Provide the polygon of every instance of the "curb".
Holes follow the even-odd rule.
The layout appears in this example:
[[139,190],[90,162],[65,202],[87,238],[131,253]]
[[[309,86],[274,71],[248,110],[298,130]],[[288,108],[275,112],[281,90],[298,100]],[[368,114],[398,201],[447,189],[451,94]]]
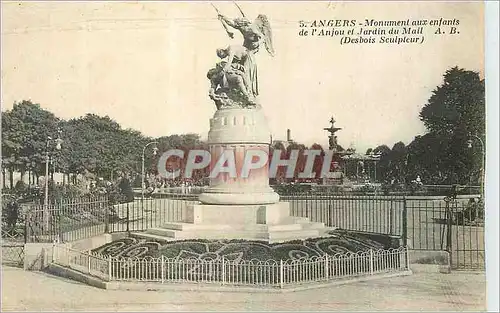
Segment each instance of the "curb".
[[410,265],[411,269],[415,272],[438,273],[447,274],[451,274],[451,265],[450,254],[446,251],[417,250],[409,250]]
[[413,274],[412,270],[408,270],[394,273],[383,273],[367,276],[333,280],[329,282],[314,282],[310,284],[302,284],[295,286],[282,288],[238,286],[237,285],[225,286],[218,284],[198,284],[183,282],[176,283],[134,282],[107,282],[95,277],[52,263],[50,263],[46,271],[57,276],[71,279],[97,288],[111,290],[144,291],[183,291],[206,292],[236,292],[259,293],[284,293],[315,289],[348,284],[402,276],[408,276]]

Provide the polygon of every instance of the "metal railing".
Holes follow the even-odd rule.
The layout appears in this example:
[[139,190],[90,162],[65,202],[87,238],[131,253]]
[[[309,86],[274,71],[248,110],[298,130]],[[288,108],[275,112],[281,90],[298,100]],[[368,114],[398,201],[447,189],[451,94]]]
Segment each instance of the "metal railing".
[[190,194],[181,194],[171,193],[158,195],[153,198],[147,198],[131,202],[114,205],[113,210],[116,216],[115,220],[110,222],[110,232],[117,232],[144,231],[150,228],[158,227],[168,222],[180,222],[184,220],[187,206],[198,203],[198,195]]
[[[25,234],[27,242],[73,241],[98,235],[109,231],[109,222],[112,209],[106,196],[84,196],[76,198],[61,199],[47,206],[47,208],[43,205],[31,205],[25,213]],[[48,223],[43,222],[48,220]],[[48,214],[47,218],[44,217]]]
[[416,250],[425,250],[446,251],[450,253],[452,268],[485,269],[485,254],[484,203],[474,196],[459,198],[442,197],[438,199],[407,199],[406,208],[408,212],[406,221],[408,233],[408,248]]
[[324,282],[355,277],[377,275],[375,274],[403,272],[409,270],[408,250],[404,247],[386,250],[369,250],[364,252],[321,256],[304,259],[281,261],[270,260],[266,261],[249,260],[236,262],[227,260],[223,258],[211,260],[189,259],[170,259],[163,256],[156,258],[116,258],[74,250],[62,245],[54,245],[52,256],[53,263],[99,278],[105,281],[114,281],[172,283],[180,282],[228,285],[240,285],[276,288],[284,288],[306,283]]
[[290,212],[291,216],[305,217],[314,222],[321,222],[330,227],[337,227],[342,229],[376,233],[398,236],[404,235],[405,201],[404,197],[382,196],[362,196],[327,194],[329,193],[320,194],[298,193],[279,197],[281,201],[285,201],[290,203]]

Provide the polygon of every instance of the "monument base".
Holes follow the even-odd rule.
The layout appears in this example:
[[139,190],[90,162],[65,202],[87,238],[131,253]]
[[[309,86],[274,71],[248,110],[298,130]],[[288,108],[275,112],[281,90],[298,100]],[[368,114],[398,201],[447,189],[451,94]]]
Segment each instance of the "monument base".
[[230,205],[247,205],[274,204],[279,201],[279,195],[269,187],[265,188],[261,188],[264,190],[255,190],[251,188],[241,188],[240,190],[236,189],[220,190],[212,187],[204,191],[199,197],[199,201],[204,204],[215,205],[221,205],[225,206]]
[[306,218],[289,216],[289,202],[279,202],[273,204],[251,205],[215,205],[197,204],[186,207],[184,214],[185,219],[181,222],[168,223],[159,227],[149,229],[143,233],[135,233],[134,236],[147,239],[161,240],[165,241],[191,239],[210,239],[217,240],[224,239],[228,240],[233,239],[258,240],[271,243],[324,236],[329,229],[322,223],[311,222]]

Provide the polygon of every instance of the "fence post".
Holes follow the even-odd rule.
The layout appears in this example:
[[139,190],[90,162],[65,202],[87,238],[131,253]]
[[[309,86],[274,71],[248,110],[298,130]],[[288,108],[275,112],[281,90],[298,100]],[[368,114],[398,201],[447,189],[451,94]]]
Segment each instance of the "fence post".
[[162,253],[161,258],[161,283],[164,283],[165,277],[165,263],[164,256]]
[[406,246],[405,248],[406,264],[406,269],[409,270],[410,270],[410,263],[409,250]]
[[370,275],[373,275],[374,273],[374,266],[373,259],[374,261],[373,249],[370,249],[369,265],[370,269]]
[[62,216],[61,211],[63,206],[62,205],[62,204],[58,206],[57,204],[57,200],[55,200],[58,216],[58,220],[57,218],[58,224],[59,242],[63,242],[63,238],[62,223],[61,224]]
[[446,235],[446,250],[449,254],[450,259],[450,263],[451,263],[452,251],[452,242],[451,244],[452,238],[452,233],[451,228],[452,230],[452,221],[453,219],[451,207],[451,203],[452,199],[445,199],[446,203],[446,216],[447,220]]
[[28,223],[30,223],[30,215],[29,210],[32,208],[29,208],[25,215],[24,228],[24,243],[26,244],[28,242],[28,238],[29,234],[28,235],[29,229]]
[[403,196],[403,214],[402,219],[403,217],[402,230],[402,234],[403,246],[406,247],[407,247],[407,240],[408,242],[407,235],[407,201],[406,196]]
[[54,241],[52,249],[52,263],[55,263],[55,261],[56,257],[55,259],[56,245]]
[[111,281],[113,277],[112,274],[112,257],[107,257],[108,265],[108,275],[109,273],[108,278],[109,276],[108,281]]
[[283,289],[284,285],[284,273],[283,264],[283,260],[280,260],[280,288]]
[[328,254],[325,254],[325,277],[328,281],[329,277],[329,261]]
[[389,235],[393,235],[394,222],[393,221],[395,215],[394,212],[394,207],[395,209],[394,203],[394,199],[390,199],[389,218]]
[[221,260],[222,266],[222,285],[225,285],[225,277],[226,275],[225,270],[225,266],[224,257],[222,257],[222,262]]
[[105,228],[104,232],[107,233],[109,233],[109,199],[106,195],[105,198],[104,202],[105,210]]
[[90,274],[91,270],[91,256],[92,255],[88,254],[88,274]]
[[127,202],[126,213],[127,221],[126,228],[126,232],[128,233],[130,232],[129,223],[130,219],[129,210],[129,202]]

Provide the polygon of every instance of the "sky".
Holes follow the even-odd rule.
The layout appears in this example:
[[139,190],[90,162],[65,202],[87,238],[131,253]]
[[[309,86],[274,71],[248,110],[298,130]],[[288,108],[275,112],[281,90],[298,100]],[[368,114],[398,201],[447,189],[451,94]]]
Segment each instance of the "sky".
[[[327,131],[330,117],[334,116],[337,127],[344,128],[337,133],[339,144],[346,148],[354,147],[360,152],[383,143],[391,146],[399,140],[407,144],[416,136],[425,133],[425,128],[417,116],[435,88],[442,83],[444,71],[454,66],[483,73],[484,61],[483,5],[479,2],[255,2],[240,1],[240,6],[248,17],[266,14],[271,24],[276,55],[271,57],[262,50],[257,57],[260,99],[275,139],[286,139],[286,129],[291,129],[292,138],[300,143],[328,145]],[[197,133],[206,139],[210,119],[216,110],[208,95],[209,83],[205,73],[217,63],[216,49],[243,42],[240,36],[230,40],[219,22],[215,11],[209,2],[28,2],[2,2],[1,37],[2,111],[10,109],[15,101],[30,99],[61,118],[68,119],[91,113],[110,116],[124,127],[138,130],[149,136],[156,137],[179,133]],[[438,19],[460,19],[460,34],[453,36],[433,36],[431,31],[426,28],[424,43],[416,45],[360,44],[340,46],[338,37],[299,37],[299,20],[330,19],[385,20],[402,19]],[[232,2],[214,2],[221,12],[232,17],[240,16],[236,7]]]

